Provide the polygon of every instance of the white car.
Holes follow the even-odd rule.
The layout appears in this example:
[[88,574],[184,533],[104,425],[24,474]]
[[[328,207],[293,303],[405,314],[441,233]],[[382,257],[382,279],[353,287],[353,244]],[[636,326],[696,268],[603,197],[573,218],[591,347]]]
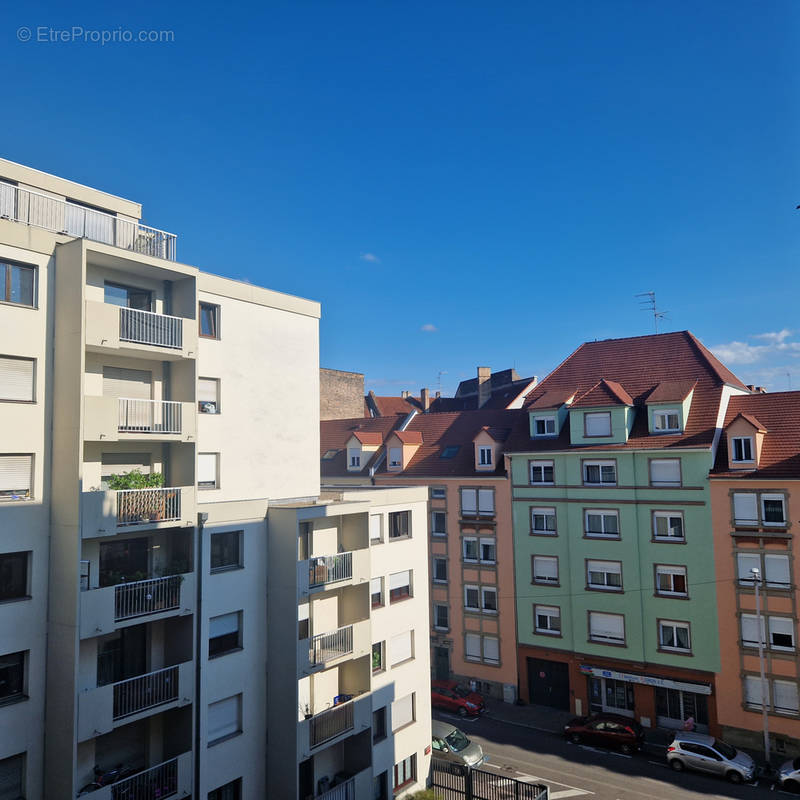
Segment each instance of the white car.
[[755,763],[751,757],[719,739],[708,735],[686,732],[681,732],[676,734],[667,751],[667,759],[670,766],[676,771],[687,769],[710,773],[725,777],[733,783],[751,782],[755,774]]
[[795,791],[800,790],[800,757],[793,760],[789,760],[782,764],[778,772],[780,785],[784,788]]

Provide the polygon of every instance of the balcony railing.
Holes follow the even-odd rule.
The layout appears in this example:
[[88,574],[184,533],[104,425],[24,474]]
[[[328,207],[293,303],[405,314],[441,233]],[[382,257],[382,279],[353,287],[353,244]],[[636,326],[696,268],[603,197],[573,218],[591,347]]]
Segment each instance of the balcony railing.
[[309,586],[314,587],[351,579],[352,575],[352,551],[330,556],[313,557],[309,559]]
[[113,717],[116,720],[178,699],[179,671],[178,666],[173,666],[113,684]]
[[353,703],[349,701],[313,716],[310,721],[310,747],[316,747],[345,732],[353,729],[354,725],[353,712]]
[[121,584],[115,587],[115,621],[119,621],[160,612],[180,608],[180,589],[183,578],[179,575],[170,576]]
[[164,401],[124,398],[118,398],[118,431],[129,433],[150,433],[181,434],[181,403],[174,401]]
[[125,307],[120,307],[120,325],[119,336],[120,340],[135,343],[175,349],[181,349],[183,340],[183,318]]
[[180,506],[181,488],[160,488],[125,490],[117,490],[117,526],[137,525],[148,522],[169,521],[180,520],[181,515]]
[[314,800],[356,800],[355,789],[355,778],[349,778],[348,780],[316,796]]
[[62,200],[0,181],[0,217],[72,236],[112,245],[141,254],[176,261],[176,235],[107,213]]
[[353,652],[353,625],[348,625],[331,632],[314,636],[311,641],[309,651],[310,665],[315,666],[323,664]]
[[176,794],[178,790],[178,759],[174,758],[115,783],[111,787],[111,794],[112,800],[163,800]]

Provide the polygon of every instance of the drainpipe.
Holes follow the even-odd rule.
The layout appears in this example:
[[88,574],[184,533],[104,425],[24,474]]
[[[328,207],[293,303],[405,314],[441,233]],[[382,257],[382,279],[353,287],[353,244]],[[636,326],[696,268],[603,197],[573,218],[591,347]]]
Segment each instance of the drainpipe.
[[196,580],[196,640],[195,663],[195,692],[194,769],[194,787],[192,797],[199,797],[200,778],[201,708],[201,700],[202,620],[203,550],[204,526],[208,519],[208,512],[198,512],[197,517],[196,568],[195,572]]

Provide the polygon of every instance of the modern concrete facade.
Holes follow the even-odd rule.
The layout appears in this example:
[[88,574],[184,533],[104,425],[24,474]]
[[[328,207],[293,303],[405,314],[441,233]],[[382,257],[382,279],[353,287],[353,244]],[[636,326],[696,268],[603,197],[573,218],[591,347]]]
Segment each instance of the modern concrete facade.
[[282,668],[269,670],[269,703],[270,729],[268,770],[273,797],[330,800],[400,797],[425,787],[429,768],[431,728],[428,627],[426,490],[419,489],[350,488],[324,492],[316,503],[272,507],[269,513],[270,534],[268,644],[274,659],[283,658]]

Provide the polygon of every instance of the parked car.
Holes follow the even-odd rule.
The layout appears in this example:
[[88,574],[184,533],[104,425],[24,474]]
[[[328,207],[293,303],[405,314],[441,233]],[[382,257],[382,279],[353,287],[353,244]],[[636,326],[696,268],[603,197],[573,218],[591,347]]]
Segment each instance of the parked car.
[[432,720],[432,741],[433,757],[453,762],[470,767],[478,767],[485,759],[481,746],[471,740],[459,729],[449,723]]
[[781,766],[778,772],[779,781],[782,788],[795,792],[800,791],[800,757],[784,762]]
[[624,753],[628,754],[640,749],[645,738],[643,729],[635,720],[621,715],[606,713],[599,713],[594,715],[579,717],[572,720],[565,726],[564,731],[566,737],[575,743],[583,743],[618,748]]
[[727,777],[732,783],[750,782],[755,774],[755,763],[751,757],[721,740],[708,735],[688,732],[678,732],[667,750],[668,763],[676,771],[691,769]]
[[478,694],[460,685],[456,681],[440,680],[433,680],[431,684],[431,698],[432,706],[442,708],[457,713],[461,716],[474,716],[482,713],[485,709],[483,698]]

